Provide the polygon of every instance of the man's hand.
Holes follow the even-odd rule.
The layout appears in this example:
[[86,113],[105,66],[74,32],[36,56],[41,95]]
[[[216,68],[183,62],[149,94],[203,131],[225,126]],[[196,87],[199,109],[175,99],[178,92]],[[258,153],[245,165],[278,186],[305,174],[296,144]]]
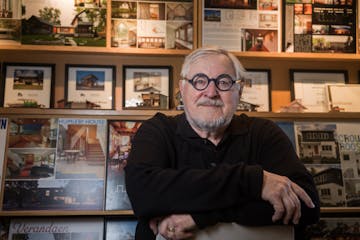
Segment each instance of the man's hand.
[[311,199],[305,191],[299,186],[286,177],[271,173],[264,170],[263,184],[261,196],[263,200],[269,201],[273,205],[275,212],[271,219],[275,222],[283,217],[283,224],[288,224],[291,219],[294,224],[298,224],[299,220],[301,216],[301,206],[300,199],[310,208],[315,208],[314,204]]
[[175,214],[166,217],[162,219],[158,218],[152,219],[149,223],[150,227],[156,236],[159,232],[165,239],[177,240],[186,239],[190,238],[194,236],[194,232],[196,228],[196,224],[190,214]]

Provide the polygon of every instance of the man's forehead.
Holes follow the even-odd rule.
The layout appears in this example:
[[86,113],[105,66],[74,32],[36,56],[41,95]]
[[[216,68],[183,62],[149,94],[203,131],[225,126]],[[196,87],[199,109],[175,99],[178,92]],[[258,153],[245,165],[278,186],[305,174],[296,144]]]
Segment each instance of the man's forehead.
[[[216,54],[208,54],[206,55],[199,56],[194,59],[190,65],[190,72],[195,71],[199,72],[197,71],[201,70],[201,72],[206,72],[204,71],[210,72],[216,70],[223,70],[223,73],[235,74],[235,70],[231,61],[226,55]],[[199,70],[198,67],[202,67]]]

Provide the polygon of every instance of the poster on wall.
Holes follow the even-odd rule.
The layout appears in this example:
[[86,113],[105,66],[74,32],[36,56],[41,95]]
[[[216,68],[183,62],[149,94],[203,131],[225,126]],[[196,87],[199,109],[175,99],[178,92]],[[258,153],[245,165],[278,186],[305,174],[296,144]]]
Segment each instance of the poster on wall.
[[124,169],[127,163],[130,150],[131,150],[131,141],[136,132],[141,125],[141,121],[115,120],[109,122],[108,131],[108,143],[109,141],[108,150],[107,168],[106,191],[106,203],[105,210],[131,210],[132,208],[131,204],[126,191],[125,180],[125,173]]
[[21,0],[14,0],[6,1],[2,0],[0,3],[0,45],[20,45],[21,31],[21,16],[22,12],[21,5]]
[[202,14],[202,27],[201,31],[202,35],[202,46],[212,45],[220,46],[231,51],[249,51],[276,52],[280,51],[280,18],[279,9],[281,0],[266,0],[244,1],[228,1],[202,0],[201,10]]
[[104,228],[104,221],[101,217],[83,218],[57,218],[52,217],[50,218],[15,218],[11,220],[10,225],[9,232],[9,236],[8,240],[29,239],[43,240],[68,239],[99,240],[103,240]]
[[284,38],[283,47],[283,51],[290,52],[318,52],[341,53],[356,53],[356,1],[350,0],[316,0],[312,1],[306,0],[294,1],[296,0],[283,0],[284,11],[283,20],[283,32]]
[[193,0],[171,1],[126,1],[112,0],[111,5],[111,46],[115,48],[129,48],[158,49],[193,49],[194,45],[193,8]]
[[71,0],[65,0],[61,1],[55,0],[22,0],[22,31],[21,44],[40,45],[73,46],[91,46],[106,47],[106,0],[91,0],[87,1]]

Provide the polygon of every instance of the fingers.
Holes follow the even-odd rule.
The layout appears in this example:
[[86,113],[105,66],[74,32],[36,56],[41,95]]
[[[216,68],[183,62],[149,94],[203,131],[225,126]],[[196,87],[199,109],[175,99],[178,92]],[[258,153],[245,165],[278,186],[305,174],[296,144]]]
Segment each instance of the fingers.
[[299,186],[286,177],[264,171],[264,179],[262,193],[262,198],[268,201],[272,204],[275,211],[272,217],[272,221],[277,221],[282,219],[284,224],[288,224],[291,220],[294,224],[298,224],[301,216],[301,204],[300,199],[309,207],[313,208],[314,205],[311,199],[305,191]]
[[305,191],[299,186],[296,183],[292,182],[291,185],[292,188],[295,192],[298,197],[305,203],[307,207],[312,208],[316,207],[315,206],[315,205],[311,199]]
[[187,239],[194,236],[194,232],[190,230],[194,230],[196,225],[195,224],[192,218],[189,214],[177,215],[176,214],[167,217],[162,220],[158,226],[158,230],[161,235],[167,239],[178,240],[183,239]]
[[154,218],[150,220],[149,225],[150,229],[153,231],[154,235],[157,235],[158,233],[158,224],[160,219],[158,218]]

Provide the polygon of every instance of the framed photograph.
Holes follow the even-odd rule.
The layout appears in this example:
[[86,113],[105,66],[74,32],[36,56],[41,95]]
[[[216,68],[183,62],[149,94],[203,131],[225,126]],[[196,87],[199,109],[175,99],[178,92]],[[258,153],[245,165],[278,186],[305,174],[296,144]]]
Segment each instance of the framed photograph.
[[327,94],[329,106],[329,111],[350,112],[360,112],[360,84],[346,84],[342,85],[327,85]]
[[306,70],[290,69],[291,100],[297,100],[305,107],[304,112],[328,112],[328,106],[326,92],[326,84],[343,84],[348,83],[348,72],[345,70]]
[[246,74],[244,77],[244,86],[242,94],[238,108],[238,110],[252,111],[267,112],[271,111],[271,71],[263,69],[247,69]]
[[104,109],[114,109],[115,95],[115,84],[116,66],[88,65],[75,65],[67,64],[65,67],[65,106],[72,108],[81,108]]
[[170,87],[172,80],[172,66],[123,66],[123,109],[169,109],[170,97]]
[[1,106],[6,107],[22,107],[45,108],[49,108],[53,107],[53,98],[50,96],[54,96],[55,64],[41,64],[19,63],[11,63],[5,62],[2,66],[2,84],[1,88],[3,91],[3,97],[0,101],[2,101]]

